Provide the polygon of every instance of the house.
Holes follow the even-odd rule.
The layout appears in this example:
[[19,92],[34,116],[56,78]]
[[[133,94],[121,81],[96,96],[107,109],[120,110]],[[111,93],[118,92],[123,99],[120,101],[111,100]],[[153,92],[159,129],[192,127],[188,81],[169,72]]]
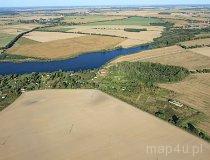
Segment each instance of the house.
[[168,100],[169,103],[179,107],[183,107],[183,104],[175,100],[171,99]]

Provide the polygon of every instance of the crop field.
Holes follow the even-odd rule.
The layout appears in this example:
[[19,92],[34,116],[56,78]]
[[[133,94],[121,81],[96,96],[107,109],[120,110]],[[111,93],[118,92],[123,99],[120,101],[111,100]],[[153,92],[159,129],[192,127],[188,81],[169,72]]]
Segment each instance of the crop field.
[[48,42],[58,40],[66,39],[70,38],[74,38],[84,36],[83,34],[66,33],[56,32],[49,32],[33,31],[35,32],[31,32],[24,36],[26,38],[40,42]]
[[206,56],[189,51],[182,48],[178,46],[174,46],[170,47],[155,49],[148,51],[141,52],[136,54],[124,56],[118,58],[112,62],[110,63],[118,63],[124,61],[140,61],[158,63],[165,64],[169,65],[180,66],[184,67],[190,70],[192,70],[210,68],[210,58]]
[[[123,37],[127,39],[123,42],[118,45],[124,47],[129,47],[141,44],[144,44],[153,41],[154,38],[160,37],[163,30],[163,27],[159,26],[145,26],[127,25],[100,25],[96,26],[74,26],[74,29],[71,29],[70,32],[81,33],[93,34],[104,35],[108,35],[112,36]],[[127,28],[142,29],[146,29],[146,31],[134,32],[128,32],[124,30]]]
[[84,36],[82,37],[72,38],[59,40],[28,45],[22,45],[15,47],[11,48],[8,52],[11,54],[26,56],[46,59],[65,58],[72,57],[82,53],[101,50],[106,49],[111,49],[116,46],[124,40],[122,38],[103,36]]
[[180,45],[185,47],[186,48],[195,48],[202,47],[210,45],[210,38],[206,38],[204,39],[198,39],[184,42],[180,43]]
[[[193,154],[179,153],[173,152],[167,155],[163,154],[158,154],[158,158],[171,160],[180,159],[185,160],[208,159],[210,150],[210,144],[184,131],[133,107],[130,105],[101,92],[96,90],[43,90],[40,91],[24,93],[17,101],[0,113],[0,124],[1,128],[0,137],[0,141],[2,145],[0,152],[0,159],[21,160],[43,160],[47,158],[52,160],[65,159],[96,160],[101,159],[101,160],[114,159],[119,156],[121,160],[133,159],[134,160],[144,159],[153,160],[157,158],[157,154],[151,151],[148,151],[147,146],[153,146],[158,147],[164,145],[175,147],[179,144],[181,146],[202,146],[202,153]],[[150,124],[145,126],[145,123]]]
[[133,25],[148,26],[151,24],[149,23],[156,23],[163,22],[162,20],[154,18],[137,17],[136,17],[130,17],[126,19],[117,20],[102,22],[97,22],[89,24],[87,25]]
[[208,118],[209,119],[206,119],[201,123],[202,129],[206,130],[209,134],[210,132],[210,107],[209,109],[210,103],[210,74],[208,73],[204,74],[198,74],[192,75],[181,82],[172,84],[159,84],[159,86],[173,91],[177,93],[177,95],[176,99],[177,99],[185,104],[186,104],[206,114]]
[[113,16],[97,15],[88,15],[86,16],[65,16],[64,18],[64,22],[70,23],[81,24],[86,23],[90,23],[100,21],[108,21],[122,19],[127,18],[124,16]]
[[19,24],[17,25],[11,25],[1,26],[0,29],[1,32],[9,34],[17,35],[25,31],[27,31],[39,26],[41,25],[33,24]]
[[203,48],[199,48],[191,49],[191,51],[202,55],[210,57],[210,47],[201,47]]

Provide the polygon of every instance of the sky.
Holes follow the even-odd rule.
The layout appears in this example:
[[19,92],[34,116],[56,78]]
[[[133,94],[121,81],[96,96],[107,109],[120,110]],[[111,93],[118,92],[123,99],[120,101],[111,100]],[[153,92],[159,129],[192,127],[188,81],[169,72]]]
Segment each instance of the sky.
[[0,7],[17,7],[36,6],[81,6],[108,5],[154,5],[173,4],[210,4],[210,0],[0,0]]

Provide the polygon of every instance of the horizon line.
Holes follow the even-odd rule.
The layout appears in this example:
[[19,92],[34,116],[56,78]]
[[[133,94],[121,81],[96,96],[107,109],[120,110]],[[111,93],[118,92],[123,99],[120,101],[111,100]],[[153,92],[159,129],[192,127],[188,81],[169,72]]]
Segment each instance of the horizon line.
[[49,5],[32,6],[8,6],[0,7],[1,8],[32,8],[47,7],[147,7],[162,6],[196,6],[209,5],[210,7],[210,3],[202,4],[195,4],[191,3],[193,4],[141,4],[125,5],[64,5],[66,6],[62,5],[55,5],[49,6],[51,5],[47,6]]

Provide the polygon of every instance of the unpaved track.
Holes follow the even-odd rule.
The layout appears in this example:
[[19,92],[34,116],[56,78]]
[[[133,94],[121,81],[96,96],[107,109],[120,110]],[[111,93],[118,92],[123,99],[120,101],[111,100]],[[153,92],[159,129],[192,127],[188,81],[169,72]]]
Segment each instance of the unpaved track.
[[[210,145],[202,140],[186,132],[150,115],[135,108],[121,101],[96,90],[45,90],[25,93],[11,105],[0,113],[0,140],[1,144],[0,149],[0,160],[91,160],[146,160],[155,160],[159,159],[164,160],[191,160],[196,159],[207,160],[210,155]],[[166,146],[170,146],[175,147],[177,144],[181,146],[188,146],[190,150],[194,145],[198,147],[202,144],[202,153],[192,156],[191,150],[189,154],[178,153],[174,152],[166,156],[160,152],[156,154],[147,153],[147,146],[153,146],[157,147]]]

